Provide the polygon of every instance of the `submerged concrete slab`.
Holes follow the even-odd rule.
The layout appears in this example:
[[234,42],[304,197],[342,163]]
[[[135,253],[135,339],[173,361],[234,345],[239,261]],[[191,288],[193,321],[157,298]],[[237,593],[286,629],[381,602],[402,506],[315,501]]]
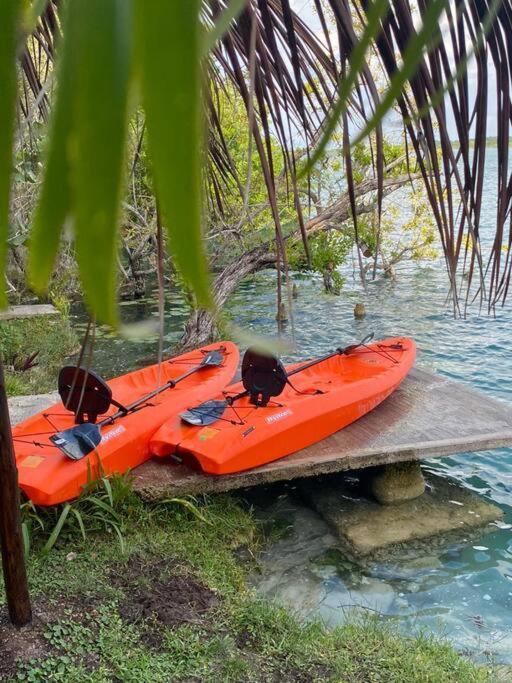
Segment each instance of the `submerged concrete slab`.
[[[307,501],[328,523],[339,540],[341,545],[348,554],[356,558],[376,554],[380,551],[405,543],[427,539],[437,535],[449,535],[459,539],[473,530],[485,528],[490,523],[503,517],[503,512],[500,508],[465,488],[448,479],[429,473],[425,476],[427,487],[425,493],[415,499],[395,505],[383,505],[358,493],[354,486],[339,475],[319,480],[308,480],[302,483],[300,489]],[[489,532],[496,527],[488,527]]]
[[135,489],[146,499],[161,499],[173,495],[200,494],[249,487],[266,483],[395,463],[452,455],[456,453],[484,450],[512,445],[512,406],[494,399],[466,385],[415,367],[397,391],[377,408],[353,424],[322,441],[285,458],[255,469],[235,475],[215,476],[194,472],[185,467],[173,465],[167,460],[146,462],[135,470]]
[[33,304],[29,305],[25,305],[13,306],[3,311],[0,311],[0,321],[7,320],[40,316],[54,316],[59,315],[59,311],[51,304]]

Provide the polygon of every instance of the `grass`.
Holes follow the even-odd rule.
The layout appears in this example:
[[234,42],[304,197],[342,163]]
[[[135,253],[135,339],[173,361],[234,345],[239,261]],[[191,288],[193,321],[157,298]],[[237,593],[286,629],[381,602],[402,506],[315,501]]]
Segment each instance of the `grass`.
[[116,535],[105,531],[89,534],[85,542],[74,528],[64,529],[51,553],[45,556],[33,551],[29,561],[29,575],[36,616],[33,626],[23,632],[30,644],[17,647],[21,661],[15,666],[4,647],[17,640],[0,632],[0,680],[40,682],[53,681],[103,683],[117,681],[136,682],[202,681],[307,682],[313,681],[362,682],[477,682],[489,680],[485,670],[458,656],[451,647],[432,638],[405,639],[377,618],[356,621],[330,631],[318,622],[301,623],[292,613],[259,598],[246,587],[245,578],[263,542],[261,531],[243,502],[224,495],[198,502],[207,524],[180,504],[148,506],[125,492],[117,512],[122,515],[125,551],[122,555]]
[[[79,342],[67,318],[60,316],[42,316],[4,321],[0,322],[0,352],[4,360],[7,392],[10,396],[26,394],[41,393],[55,390],[58,371],[67,357],[75,351]],[[39,353],[35,359],[36,366],[24,371],[19,368],[25,360],[37,352]]]

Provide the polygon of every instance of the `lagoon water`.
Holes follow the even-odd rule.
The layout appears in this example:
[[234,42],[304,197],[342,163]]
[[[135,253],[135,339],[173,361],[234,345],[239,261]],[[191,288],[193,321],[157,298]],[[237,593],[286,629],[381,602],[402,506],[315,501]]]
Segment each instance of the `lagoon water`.
[[[331,549],[336,545],[323,521],[285,494],[271,504],[266,512],[285,519],[290,531],[265,551],[261,559],[261,573],[253,578],[260,593],[276,599],[305,616],[318,616],[330,624],[340,623],[354,606],[377,611],[396,622],[405,633],[434,632],[450,639],[459,649],[480,657],[489,656],[512,664],[512,449],[502,449],[429,462],[427,466],[489,498],[505,510],[505,519],[489,533],[454,544],[436,542],[409,558],[389,557],[389,561],[356,566]],[[512,403],[512,302],[491,317],[473,310],[465,320],[455,320],[446,299],[447,279],[441,262],[406,264],[398,269],[397,281],[382,280],[370,286],[366,296],[350,273],[341,297],[323,295],[319,277],[297,278],[300,293],[294,308],[294,347],[285,360],[307,358],[375,332],[376,337],[400,334],[414,336],[419,348],[418,364],[475,387],[486,394]],[[238,327],[259,334],[276,335],[274,274],[265,272],[242,284],[230,302],[228,312]],[[100,329],[96,344],[95,368],[110,377],[156,359],[156,341],[124,341]],[[168,295],[166,310],[166,342],[169,347],[177,340],[188,310],[177,295]],[[156,316],[155,298],[124,304],[123,319],[133,321]],[[489,200],[486,204],[483,229],[492,227],[496,209],[492,194],[494,155],[488,163]],[[368,313],[364,321],[355,320],[352,313],[355,302],[364,300]],[[291,340],[290,324],[284,334]]]
[[[482,656],[491,654],[501,661],[512,662],[512,449],[501,449],[428,462],[428,466],[470,488],[500,505],[505,511],[505,520],[490,533],[456,544],[433,544],[408,558],[398,557],[387,562],[357,566],[328,550],[336,545],[324,524],[288,496],[281,498],[268,510],[289,522],[290,532],[266,551],[262,558],[262,574],[254,580],[260,591],[310,616],[319,616],[331,624],[342,621],[351,607],[358,605],[384,614],[396,621],[405,632],[425,630],[447,636],[460,648]],[[510,310],[498,311],[495,318],[474,315],[465,320],[454,320],[452,311],[446,305],[446,278],[440,265],[404,267],[396,283],[382,281],[372,286],[365,299],[368,315],[363,321],[353,320],[353,304],[363,298],[358,286],[338,298],[323,295],[321,283],[316,280],[302,281],[295,313],[296,357],[303,358],[322,353],[334,346],[362,338],[370,330],[378,337],[399,334],[414,336],[419,348],[418,364],[450,377],[477,387],[485,393],[512,403],[512,314]],[[262,275],[261,281],[242,286],[231,304],[239,326],[270,334],[274,330],[273,293]],[[250,297],[250,312],[243,304]]]

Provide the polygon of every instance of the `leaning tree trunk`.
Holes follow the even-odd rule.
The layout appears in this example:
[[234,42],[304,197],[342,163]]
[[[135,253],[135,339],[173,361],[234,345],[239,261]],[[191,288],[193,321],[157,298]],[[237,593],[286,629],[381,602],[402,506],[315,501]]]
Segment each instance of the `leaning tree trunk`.
[[[215,279],[213,285],[213,295],[216,307],[220,310],[230,296],[245,277],[262,269],[276,264],[276,254],[269,250],[272,246],[269,242],[247,252],[234,262],[230,263]],[[217,328],[214,313],[203,309],[195,309],[186,324],[184,332],[179,344],[180,351],[211,342],[217,337]]]
[[[275,241],[271,240],[246,252],[227,265],[216,277],[213,284],[213,297],[218,311],[222,308],[229,297],[246,277],[263,269],[276,265]],[[186,324],[184,332],[178,346],[180,351],[199,346],[214,341],[217,337],[217,328],[214,314],[210,311],[195,309]],[[344,193],[339,199],[305,224],[306,233],[308,237],[320,231],[336,228],[351,218],[349,193]],[[384,183],[384,194],[388,195],[418,177],[407,175],[386,179]],[[356,198],[362,200],[365,195],[376,192],[378,180],[373,178],[362,182],[356,187]],[[355,208],[358,215],[374,211],[377,199],[373,196],[369,201],[360,201]],[[286,236],[286,240],[301,238],[298,230]]]

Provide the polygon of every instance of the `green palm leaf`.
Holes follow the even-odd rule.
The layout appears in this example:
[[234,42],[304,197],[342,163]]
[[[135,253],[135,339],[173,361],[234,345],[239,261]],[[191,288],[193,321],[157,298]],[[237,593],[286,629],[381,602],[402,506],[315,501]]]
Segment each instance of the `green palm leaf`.
[[35,211],[32,227],[29,250],[28,267],[29,281],[36,292],[44,292],[52,272],[64,223],[71,209],[70,170],[68,152],[71,145],[71,135],[74,118],[73,105],[73,85],[75,69],[75,54],[72,41],[72,34],[78,29],[72,25],[76,17],[66,14],[64,18],[64,36],[58,74],[59,87],[53,113],[50,135],[50,142],[47,155],[43,185]]
[[9,218],[9,207],[10,181],[12,165],[12,151],[16,94],[16,52],[21,6],[20,0],[5,0],[2,4],[2,11],[0,23],[0,82],[1,86],[0,105],[0,129],[2,137],[0,147],[0,270],[2,277],[0,284],[0,306],[6,305],[5,288],[3,282],[3,274],[6,262]]
[[146,115],[147,128],[157,195],[160,202],[170,242],[170,249],[184,280],[195,290],[200,305],[209,305],[210,299],[202,238],[201,174],[203,129],[201,99],[201,76],[199,59],[202,33],[199,18],[200,0],[190,0],[183,2],[160,2],[156,0],[136,0],[136,24],[141,87]]
[[131,60],[131,0],[73,0],[69,11],[77,15],[73,24],[80,29],[73,35],[74,49],[77,54],[75,132],[75,144],[72,171],[72,188],[75,207],[74,211],[77,255],[86,300],[99,319],[112,323],[116,320],[115,296],[116,292],[116,260],[118,215],[121,197],[127,118],[128,90]]

